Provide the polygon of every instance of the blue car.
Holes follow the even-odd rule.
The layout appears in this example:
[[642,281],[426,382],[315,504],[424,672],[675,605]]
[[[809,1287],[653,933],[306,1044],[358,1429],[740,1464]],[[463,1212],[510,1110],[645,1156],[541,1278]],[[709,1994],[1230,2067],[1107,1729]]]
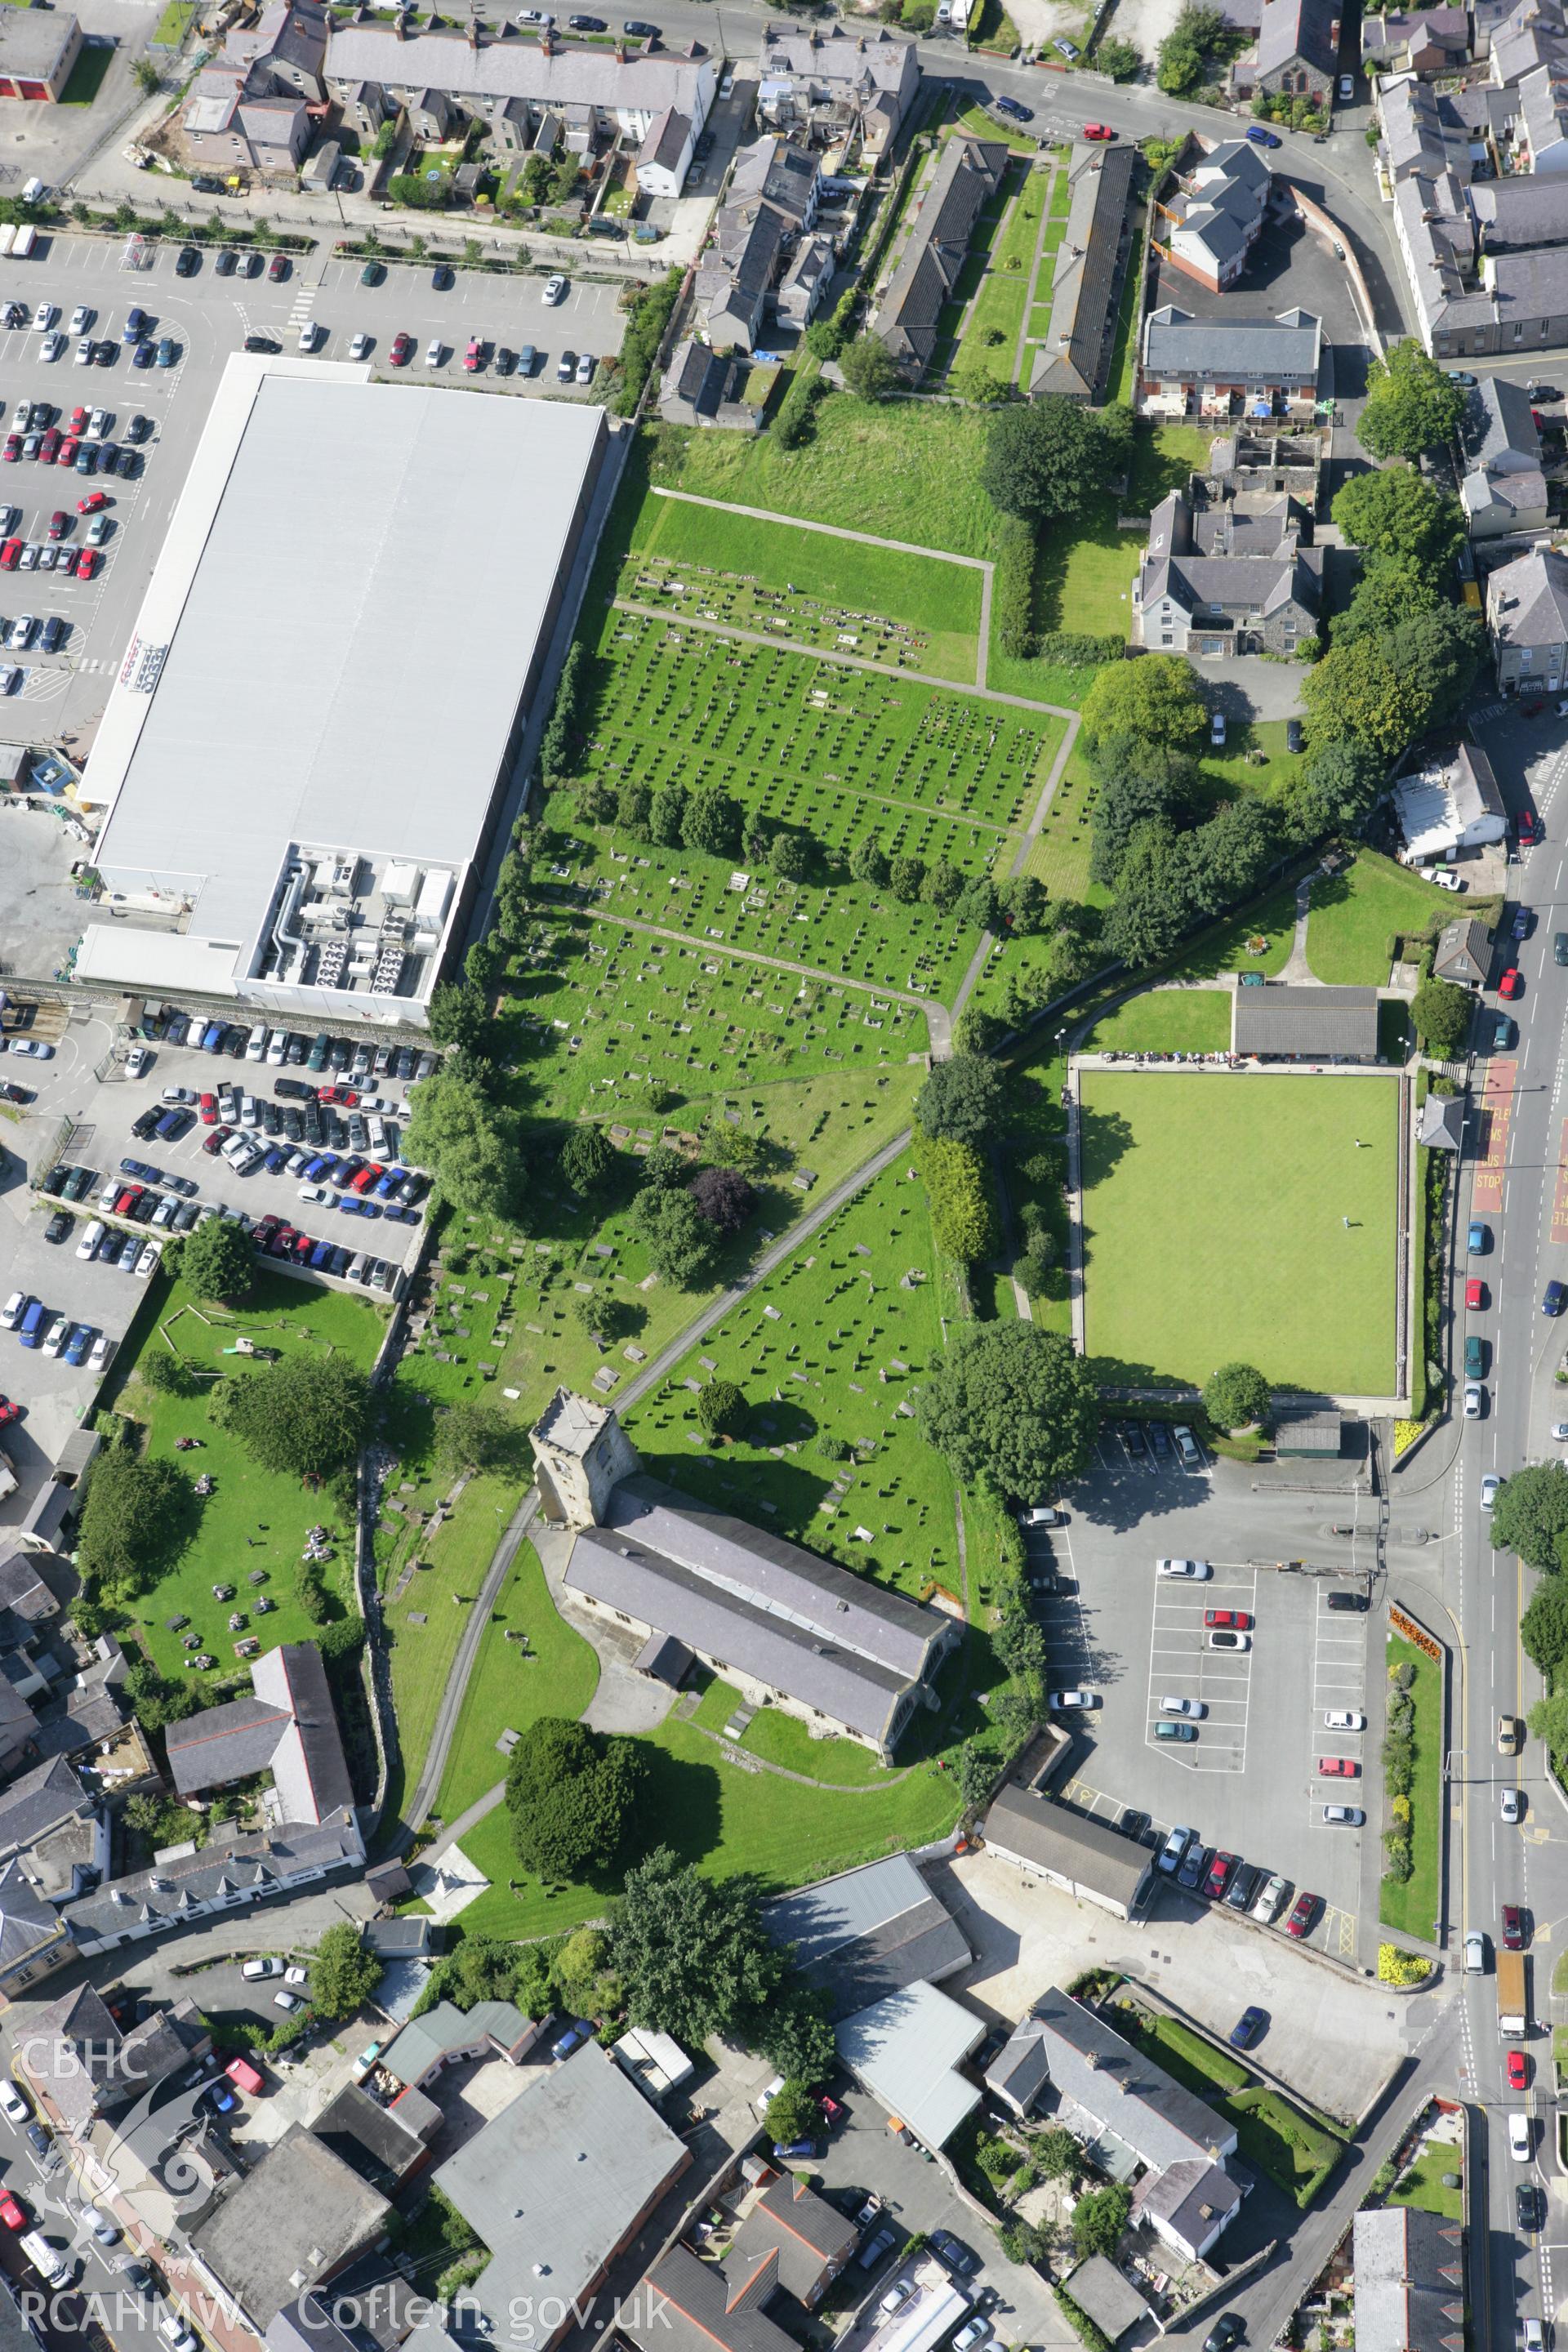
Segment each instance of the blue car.
[[1562,1281],[1553,1279],[1548,1282],[1542,1297],[1542,1311],[1549,1317],[1560,1316],[1568,1303],[1568,1288]]
[[558,2059],[563,2059],[592,2037],[595,2029],[591,2021],[576,2019],[572,2021],[567,2030],[552,2046],[552,2055]]
[[354,1157],[349,1157],[338,1162],[330,1179],[332,1184],[345,1188],[364,1166],[363,1160]]
[[154,1183],[162,1181],[160,1171],[153,1166],[133,1158],[124,1158],[118,1163],[122,1173]]
[[160,339],[156,346],[155,361],[158,368],[163,369],[173,367],[175,363],[177,356],[177,347],[173,338],[165,336]]
[[1248,127],[1247,133],[1247,140],[1258,145],[1271,149],[1280,147],[1281,142],[1278,135],[1262,124],[1255,123]]
[[365,1214],[365,1205],[356,1195],[345,1194],[337,1202],[338,1210],[342,1213],[359,1216]]
[[1490,1242],[1489,1230],[1484,1223],[1479,1220],[1471,1220],[1468,1225],[1468,1249],[1470,1254],[1477,1255],[1486,1254],[1489,1251]]
[[805,2138],[786,2143],[774,2143],[773,2152],[774,2159],[784,2161],[809,2159],[816,2156],[816,2143],[813,2139]]
[[316,1242],[310,1254],[309,1264],[313,1269],[320,1269],[328,1265],[333,1255],[332,1244],[323,1240]]
[[311,1182],[318,1181],[331,1170],[334,1163],[331,1155],[318,1154],[309,1161],[303,1172],[305,1181]]
[[151,367],[154,362],[155,355],[154,347],[150,341],[142,341],[136,343],[132,353],[132,365],[140,370]]
[[235,2094],[221,2081],[209,2085],[202,2095],[208,2101],[215,2111],[222,2115],[231,2111],[238,2105]]
[[264,1166],[268,1173],[277,1173],[284,1167],[289,1155],[289,1148],[282,1145],[275,1145],[265,1154]]
[[68,1336],[63,1351],[65,1362],[79,1369],[86,1360],[93,1337],[91,1328],[81,1324],[75,1324]]
[[127,344],[133,344],[143,338],[147,322],[145,314],[141,308],[133,306],[128,311],[121,341]]
[[220,1021],[213,1021],[207,1024],[202,1035],[201,1042],[202,1050],[210,1054],[220,1052],[226,1025]]
[[396,1196],[404,1180],[404,1171],[395,1167],[386,1169],[372,1189],[375,1197],[384,1200]]
[[1249,2049],[1258,2038],[1268,2023],[1267,2012],[1259,2007],[1248,2006],[1228,2037],[1230,2045],[1238,2050]]
[[379,1219],[383,1213],[381,1205],[372,1199],[362,1196],[360,1202],[361,1215],[370,1219]]

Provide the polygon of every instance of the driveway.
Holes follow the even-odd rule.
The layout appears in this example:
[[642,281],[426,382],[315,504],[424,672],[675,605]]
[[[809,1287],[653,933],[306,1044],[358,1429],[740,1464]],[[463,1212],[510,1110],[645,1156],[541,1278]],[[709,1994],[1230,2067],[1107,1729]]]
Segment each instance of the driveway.
[[1349,2122],[1367,2108],[1403,2054],[1402,2035],[1412,2015],[1407,2000],[1301,1953],[1280,1934],[1162,1891],[1153,1917],[1130,1925],[1029,1877],[999,1857],[978,1852],[926,1868],[930,1883],[958,1920],[977,1957],[970,1970],[945,1982],[943,1990],[1009,2024],[1025,2013],[1045,1988],[1068,1986],[1089,1968],[1120,1969],[1163,1997],[1173,2009],[1217,2035],[1226,2036],[1244,2009],[1256,2004],[1268,2011],[1269,2029],[1252,2054],[1255,2062],[1309,2103]]

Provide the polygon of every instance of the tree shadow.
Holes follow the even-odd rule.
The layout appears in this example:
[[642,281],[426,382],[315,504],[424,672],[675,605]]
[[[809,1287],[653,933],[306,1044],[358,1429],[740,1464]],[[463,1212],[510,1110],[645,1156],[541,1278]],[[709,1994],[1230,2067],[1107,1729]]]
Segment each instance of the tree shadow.
[[[650,1742],[638,1742],[648,1764],[648,1775],[638,1808],[636,1835],[639,1850],[646,1851],[658,1843],[670,1845],[682,1864],[702,1862],[719,1845],[722,1828],[722,1783],[719,1768],[677,1757],[667,1748]],[[619,1885],[625,1862],[609,1870],[606,1882]]]
[[[1106,1181],[1136,1140],[1131,1124],[1124,1115],[1103,1105],[1095,1106],[1087,1098],[1079,1099],[1079,1159],[1082,1187],[1086,1197],[1098,1183]],[[1086,1246],[1091,1230],[1086,1223],[1084,1230]]]

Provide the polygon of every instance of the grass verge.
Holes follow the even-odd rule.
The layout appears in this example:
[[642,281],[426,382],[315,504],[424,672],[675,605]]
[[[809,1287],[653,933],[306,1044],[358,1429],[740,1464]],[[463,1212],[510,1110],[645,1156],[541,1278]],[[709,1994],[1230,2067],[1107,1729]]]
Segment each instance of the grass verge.
[[1404,1884],[1385,1876],[1382,1881],[1379,1916],[1383,1924],[1419,1940],[1431,1941],[1439,1902],[1442,1821],[1441,1759],[1443,1685],[1440,1665],[1400,1634],[1390,1633],[1386,1647],[1387,1665],[1411,1664],[1415,1674],[1411,1694],[1415,1711],[1415,1784],[1411,1793],[1413,1870]]

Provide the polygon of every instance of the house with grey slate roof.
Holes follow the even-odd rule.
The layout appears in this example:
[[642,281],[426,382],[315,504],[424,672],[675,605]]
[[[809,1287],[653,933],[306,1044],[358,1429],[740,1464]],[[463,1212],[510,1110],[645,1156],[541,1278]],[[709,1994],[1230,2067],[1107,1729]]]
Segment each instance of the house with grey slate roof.
[[1364,69],[1381,75],[1407,72],[1420,76],[1436,75],[1463,66],[1468,58],[1470,37],[1468,9],[1462,6],[1443,5],[1408,10],[1391,10],[1362,17],[1361,55]]
[[1537,550],[1519,557],[1490,573],[1486,583],[1486,621],[1492,642],[1498,685],[1504,693],[1558,692],[1568,671],[1568,559],[1548,550]]
[[1125,1920],[1138,1916],[1153,1889],[1153,1867],[1149,1853],[1097,1819],[1073,1811],[1051,1801],[1028,1777],[1032,1748],[992,1799],[982,1825],[986,1848],[1026,1872]]
[[1231,67],[1231,89],[1234,96],[1271,95],[1304,100],[1315,109],[1327,110],[1335,99],[1340,24],[1336,0],[1261,0],[1257,43]]
[[1132,145],[1074,144],[1068,164],[1069,205],[1066,226],[1053,263],[1049,287],[1050,318],[1047,340],[1036,343],[1028,388],[1031,397],[1058,393],[1091,402],[1102,398],[1115,335],[1121,294],[1131,251],[1131,194],[1137,156]]
[[795,1971],[807,1989],[824,1995],[831,2018],[846,2016],[915,1982],[938,1982],[967,1965],[973,1957],[966,1937],[909,1855],[897,1854],[775,1899],[763,1906],[763,1922],[773,1941],[794,1948]]
[[1322,551],[1301,546],[1289,499],[1268,500],[1256,511],[1250,502],[1239,516],[1227,515],[1228,501],[1204,510],[1207,551],[1195,534],[1194,501],[1180,490],[1170,493],[1152,516],[1149,544],[1140,562],[1131,599],[1131,642],[1146,649],[1187,654],[1208,660],[1263,651],[1289,656],[1317,633],[1321,593]]
[[1322,326],[1316,316],[1296,307],[1273,319],[1198,318],[1174,305],[1164,305],[1145,319],[1135,404],[1142,414],[1163,417],[1267,419],[1275,416],[1309,420],[1315,406],[1322,350]]
[[11,1859],[70,1822],[85,1822],[96,1815],[97,1804],[67,1759],[58,1756],[25,1772],[0,1791],[0,1864]]
[[759,48],[757,102],[758,116],[772,128],[800,131],[813,144],[859,152],[873,161],[887,151],[914,99],[921,79],[916,41],[883,27],[872,32],[853,30],[836,21],[826,32],[765,26]]
[[1357,2352],[1461,2352],[1466,2339],[1463,2232],[1459,2223],[1415,2207],[1393,2206],[1357,2212],[1353,2223],[1352,2253]]
[[1412,75],[1379,79],[1375,86],[1375,108],[1380,129],[1378,153],[1379,177],[1386,196],[1399,182],[1417,173],[1431,177],[1452,170],[1461,182],[1468,176],[1468,134],[1447,95],[1439,95]]
[[986,2086],[1020,2116],[1064,2126],[1083,2145],[1096,2167],[1112,2179],[1134,2184],[1134,2211],[1189,2261],[1206,2253],[1239,2209],[1243,2190],[1224,2167],[1237,2144],[1237,2129],[1203,2100],[1187,2091],[1096,2012],[1055,1988],[1039,1998],[985,2073]]
[[1156,207],[1155,247],[1171,266],[1217,293],[1238,280],[1267,215],[1273,178],[1257,146],[1242,139],[1216,143],[1180,174],[1176,186]]
[[1540,434],[1532,415],[1531,395],[1523,384],[1489,375],[1468,392],[1460,428],[1468,467],[1459,488],[1468,535],[1473,540],[1545,530],[1548,518],[1547,490]]
[[938,320],[956,284],[981,210],[1000,185],[1009,153],[1001,142],[955,136],[942,144],[931,182],[917,199],[902,251],[872,319],[871,328],[911,383],[920,380],[936,350]]
[[508,2000],[488,2000],[476,2003],[468,2011],[459,2011],[451,2001],[442,2000],[406,2023],[381,2055],[379,2068],[405,2088],[422,2089],[449,2064],[489,2053],[517,2065],[538,2039],[542,2023],[530,2019]]
[[182,1796],[198,1795],[270,1770],[274,1820],[316,1826],[353,1807],[353,1790],[325,1669],[315,1643],[281,1644],[251,1662],[252,1695],[205,1710],[165,1728],[165,1746],[175,1787]]
[[69,1924],[78,1951],[87,1958],[250,1906],[264,1898],[358,1871],[365,1853],[353,1812],[344,1811],[316,1828],[303,1823],[249,1834],[216,1829],[203,1846],[187,1853],[169,1854],[151,1868],[104,1881],[69,1902]]
[[768,2315],[767,2306],[782,2295],[803,2315],[816,2309],[853,2252],[859,2235],[853,2222],[796,2176],[773,2177],[751,2200],[721,2263],[700,2260],[684,2242],[669,2247],[619,2309],[617,2331],[640,2352],[792,2352],[798,2336]]
[[739,151],[725,204],[716,216],[709,242],[699,261],[693,290],[705,340],[716,352],[752,351],[762,338],[764,320],[772,311],[798,327],[807,323],[832,274],[833,259],[830,241],[807,236],[818,210],[821,158],[802,143],[773,133]]
[[11,2000],[27,1985],[37,1981],[76,1956],[68,1928],[55,1905],[31,1885],[16,1858],[0,1867],[0,1996]]
[[571,1530],[574,1538],[564,1574],[564,1592],[580,1607],[641,1633],[650,1646],[670,1636],[757,1705],[778,1705],[820,1732],[852,1737],[889,1761],[919,1706],[934,1706],[933,1676],[960,1639],[958,1626],[941,1613],[647,1475],[613,1412],[562,1389],[531,1433],[546,1516]]
[[659,400],[660,414],[669,422],[693,426],[712,426],[755,432],[762,426],[762,407],[742,399],[749,373],[749,360],[729,352],[719,352],[690,336],[677,345],[662,381]]
[[1492,962],[1492,933],[1483,922],[1472,918],[1457,920],[1446,926],[1439,935],[1434,950],[1433,972],[1436,977],[1479,992],[1488,984]]

